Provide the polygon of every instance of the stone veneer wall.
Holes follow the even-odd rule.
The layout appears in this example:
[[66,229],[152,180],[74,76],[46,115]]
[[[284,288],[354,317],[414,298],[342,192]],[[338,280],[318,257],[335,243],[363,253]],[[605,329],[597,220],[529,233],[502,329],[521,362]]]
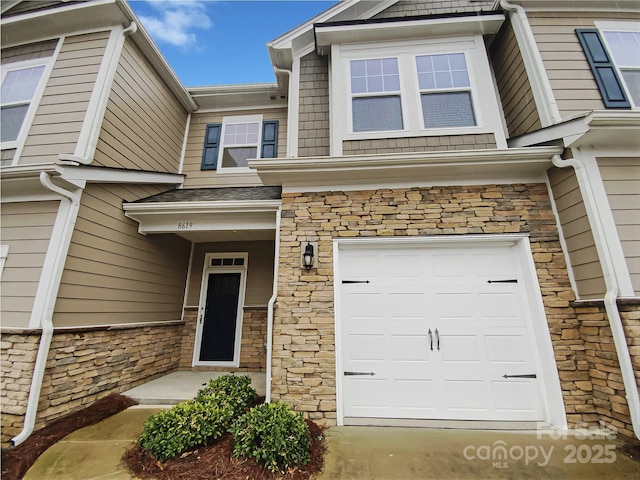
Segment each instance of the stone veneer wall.
[[[584,385],[583,389],[592,393],[596,413],[601,424],[615,428],[620,434],[633,439],[634,435],[621,372],[609,322],[602,302],[595,304],[590,302],[586,305],[576,304],[577,317],[579,321],[579,330],[570,333],[574,343],[585,348],[584,354],[585,359],[576,365],[574,377]],[[640,306],[631,304],[619,304],[619,309],[636,378],[636,385],[640,384]],[[576,411],[580,412],[584,407],[576,404]]]
[[253,372],[266,372],[267,307],[244,307],[243,320],[240,359],[240,364],[239,368],[192,366],[196,332],[197,308],[190,308],[185,310],[185,327],[183,331],[179,368],[198,371]]
[[[569,424],[581,422],[596,424],[598,418],[589,375],[589,359],[584,340],[580,335],[580,322],[571,303],[574,299],[546,186],[542,184],[459,186],[423,188],[404,188],[341,192],[283,193],[279,278],[279,294],[274,322],[274,344],[272,368],[272,398],[287,401],[298,411],[305,411],[309,417],[329,425],[336,423],[336,398],[333,284],[333,238],[353,237],[431,236],[436,235],[528,233],[558,366]],[[318,266],[308,273],[300,268],[300,245],[307,241],[318,241]]]
[[[69,329],[54,331],[43,381],[35,428],[40,428],[50,421],[79,409],[111,393],[124,391],[178,367],[182,322],[171,323],[132,327],[126,326]],[[40,330],[7,330],[0,333],[2,379],[1,384],[2,416],[1,421],[3,446],[21,431],[40,337]]]

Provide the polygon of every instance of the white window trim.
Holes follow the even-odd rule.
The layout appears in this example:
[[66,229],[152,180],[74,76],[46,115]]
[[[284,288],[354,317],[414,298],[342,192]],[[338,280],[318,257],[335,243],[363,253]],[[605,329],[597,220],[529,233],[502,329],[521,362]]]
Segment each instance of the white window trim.
[[[331,142],[331,155],[342,155],[342,141],[428,136],[442,136],[472,134],[494,134],[498,148],[507,148],[504,128],[482,34],[463,37],[455,37],[394,42],[340,45],[332,45],[330,66]],[[421,55],[444,54],[447,53],[464,53],[471,85],[471,90],[476,126],[430,129],[424,129],[415,57]],[[349,62],[352,60],[399,57],[400,80],[403,88],[401,96],[404,130],[369,132],[352,132],[352,125],[350,74]]]
[[640,110],[640,105],[635,105],[634,100],[626,84],[620,67],[616,61],[613,54],[613,50],[609,44],[604,32],[640,32],[640,22],[616,21],[595,21],[595,27],[599,30],[600,35],[615,68],[623,88],[631,105],[633,110]]
[[3,272],[6,260],[8,256],[9,249],[9,245],[0,245],[0,277],[2,276],[2,272]]
[[[263,125],[263,115],[260,114],[256,115],[232,116],[223,116],[222,125],[216,171],[222,174],[229,173],[249,172],[252,170],[248,167],[223,167],[222,162],[225,145],[224,144],[224,139],[226,127],[230,124],[249,123],[259,123],[258,138],[256,146],[256,158],[260,158],[261,152]],[[247,144],[246,147],[253,147],[255,144]],[[244,145],[233,145],[233,147],[240,147]]]
[[[241,346],[247,275],[248,269],[248,252],[227,252],[223,253],[206,253],[205,258],[202,279],[195,338],[192,363],[193,366],[204,366],[239,367],[240,363]],[[208,277],[210,273],[222,273],[241,273],[238,307],[236,321],[236,326],[234,352],[234,360],[229,362],[215,361],[199,361],[202,334],[207,297]],[[244,265],[220,266],[212,266],[212,259],[223,259],[226,258],[244,258]]]
[[2,143],[0,149],[5,150],[16,149],[11,165],[16,165],[19,161],[24,145],[39,106],[51,73],[59,52],[63,43],[63,38],[60,38],[52,55],[47,57],[36,59],[8,63],[2,66],[2,75],[0,81],[0,85],[8,72],[20,69],[44,65],[45,68],[41,76],[37,87],[31,100],[17,139],[14,141]]

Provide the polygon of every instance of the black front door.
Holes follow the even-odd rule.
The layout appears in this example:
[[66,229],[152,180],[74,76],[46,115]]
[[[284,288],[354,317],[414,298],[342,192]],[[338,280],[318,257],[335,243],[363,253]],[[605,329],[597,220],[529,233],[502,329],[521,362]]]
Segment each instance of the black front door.
[[234,359],[239,298],[241,273],[210,273],[208,277],[207,295],[206,300],[199,357],[200,361],[232,362]]

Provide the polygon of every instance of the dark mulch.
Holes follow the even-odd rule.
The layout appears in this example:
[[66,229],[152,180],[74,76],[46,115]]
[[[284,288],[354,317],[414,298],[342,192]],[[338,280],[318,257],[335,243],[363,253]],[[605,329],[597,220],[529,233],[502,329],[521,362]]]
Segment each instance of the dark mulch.
[[117,394],[112,394],[94,402],[91,406],[65,416],[54,421],[43,428],[33,432],[31,436],[18,446],[2,451],[2,461],[1,476],[3,480],[20,480],[27,471],[44,451],[52,445],[77,429],[95,424],[137,403],[130,398]]
[[323,438],[323,429],[310,420],[306,420],[310,430],[312,440],[311,451],[311,461],[306,465],[293,468],[285,472],[271,473],[254,459],[233,458],[233,437],[227,433],[213,444],[185,454],[179,458],[161,463],[152,456],[134,446],[125,454],[124,460],[132,472],[140,478],[153,478],[159,480],[278,480],[282,479],[305,480],[322,469],[325,449]]

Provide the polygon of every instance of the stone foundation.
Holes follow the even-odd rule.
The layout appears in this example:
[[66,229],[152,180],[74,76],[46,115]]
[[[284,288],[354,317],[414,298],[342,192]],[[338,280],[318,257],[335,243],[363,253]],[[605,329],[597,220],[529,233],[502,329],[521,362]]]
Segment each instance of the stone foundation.
[[[111,393],[124,391],[160,375],[168,373],[178,367],[181,330],[183,326],[181,322],[132,327],[124,326],[68,329],[55,331],[52,339],[41,391],[35,428],[40,428],[50,421],[84,407]],[[11,438],[21,432],[41,331],[27,330],[2,330],[1,335],[2,446],[6,446]]]
[[243,320],[240,357],[240,364],[238,368],[193,366],[193,356],[195,343],[197,320],[197,308],[186,309],[184,315],[185,325],[182,336],[182,343],[180,357],[180,369],[200,371],[248,372],[266,372],[267,315],[267,307],[245,307],[243,313]]
[[[279,275],[279,294],[274,322],[274,333],[272,397],[289,403],[298,411],[306,412],[309,417],[329,425],[336,423],[336,398],[333,284],[333,238],[374,237],[528,233],[558,366],[569,423],[574,425],[581,421],[593,425],[598,419],[589,373],[585,342],[580,333],[580,322],[571,303],[574,299],[546,186],[541,184],[406,188],[343,192],[283,193]],[[318,241],[317,267],[308,273],[300,268],[301,244],[307,241]]]

